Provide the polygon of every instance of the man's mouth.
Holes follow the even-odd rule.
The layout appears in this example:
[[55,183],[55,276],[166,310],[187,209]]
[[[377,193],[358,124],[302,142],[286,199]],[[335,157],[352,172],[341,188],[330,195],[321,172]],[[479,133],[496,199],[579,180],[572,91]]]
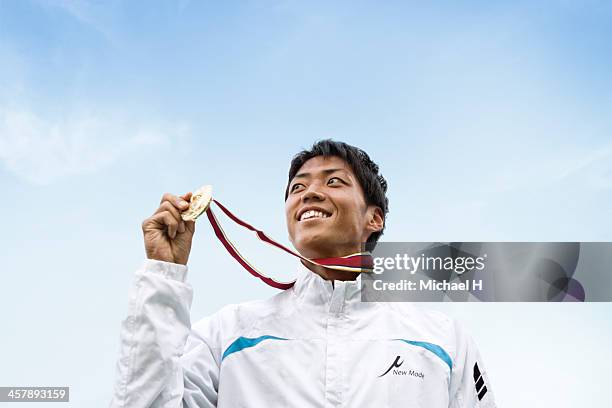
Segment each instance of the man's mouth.
[[324,211],[314,210],[310,210],[302,213],[299,219],[300,222],[308,220],[330,218],[331,214]]

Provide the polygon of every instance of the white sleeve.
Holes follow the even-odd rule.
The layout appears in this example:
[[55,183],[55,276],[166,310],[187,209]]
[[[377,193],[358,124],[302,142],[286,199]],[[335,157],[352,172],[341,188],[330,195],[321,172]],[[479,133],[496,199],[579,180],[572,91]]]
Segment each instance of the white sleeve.
[[146,260],[142,268],[137,271],[129,295],[128,313],[121,326],[119,359],[117,363],[113,397],[110,406],[114,408],[143,408],[216,407],[217,398],[219,365],[205,339],[191,331],[190,314],[193,292],[191,286],[185,283],[187,266],[152,260]]
[[450,392],[451,398],[449,408],[495,408],[497,407],[491,387],[489,379],[479,352],[473,339],[459,323],[455,321],[454,325],[455,329],[456,352],[451,375]]

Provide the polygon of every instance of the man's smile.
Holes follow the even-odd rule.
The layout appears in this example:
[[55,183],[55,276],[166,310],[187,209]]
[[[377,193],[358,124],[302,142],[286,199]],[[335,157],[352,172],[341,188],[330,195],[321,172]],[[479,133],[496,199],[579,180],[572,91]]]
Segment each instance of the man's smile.
[[323,219],[331,217],[332,213],[319,207],[308,206],[300,210],[297,217],[298,221],[301,222],[318,219]]

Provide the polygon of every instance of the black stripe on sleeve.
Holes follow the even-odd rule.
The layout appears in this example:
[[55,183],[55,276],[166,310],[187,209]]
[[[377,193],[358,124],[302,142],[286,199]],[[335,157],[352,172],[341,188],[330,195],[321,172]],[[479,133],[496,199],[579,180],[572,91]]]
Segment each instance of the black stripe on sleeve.
[[477,364],[476,362],[475,364],[473,370],[474,381],[476,382],[481,375],[481,373]]
[[478,393],[484,385],[484,380],[482,376],[481,376],[479,380],[476,383],[476,389]]
[[478,394],[478,398],[480,402],[487,392],[487,388],[485,385],[479,393]]

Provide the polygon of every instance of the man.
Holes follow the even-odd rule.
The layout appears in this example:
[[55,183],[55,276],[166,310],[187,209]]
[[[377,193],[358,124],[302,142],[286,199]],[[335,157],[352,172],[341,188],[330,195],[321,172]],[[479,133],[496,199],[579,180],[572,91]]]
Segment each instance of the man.
[[[408,303],[361,303],[359,294],[360,276],[352,272],[334,270],[303,263],[295,286],[266,300],[228,306],[191,326],[189,313],[193,290],[186,282],[187,263],[195,226],[193,222],[183,222],[179,213],[188,208],[189,193],[180,197],[165,194],[156,213],[142,223],[148,260],[137,273],[130,295],[128,316],[122,324],[120,353],[112,407],[425,407],[438,408],[496,407],[487,376],[473,341],[457,323],[440,313],[423,311]],[[366,152],[344,143],[325,140],[296,155],[291,164],[286,192],[286,221],[292,245],[304,256],[310,258],[338,257],[359,252],[363,242],[375,243],[383,232],[387,211],[386,182]]]

